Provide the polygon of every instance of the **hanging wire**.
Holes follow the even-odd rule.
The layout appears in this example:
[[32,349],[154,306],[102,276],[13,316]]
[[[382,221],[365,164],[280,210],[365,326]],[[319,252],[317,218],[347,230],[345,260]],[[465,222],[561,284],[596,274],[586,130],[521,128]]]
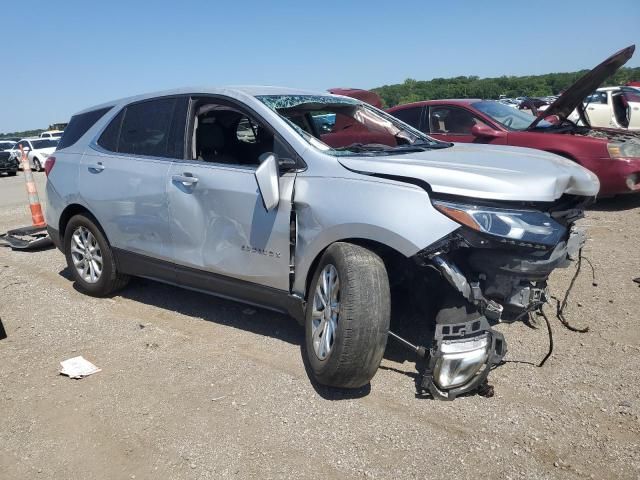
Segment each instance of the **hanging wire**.
[[[571,331],[581,333],[585,333],[589,331],[589,327],[580,328],[572,326],[568,321],[564,315],[564,311],[567,305],[568,299],[577,278],[581,270],[582,258],[582,249],[580,249],[578,254],[577,267],[572,279],[562,301],[558,298],[554,296],[550,297],[556,301],[556,315],[565,328]],[[588,259],[587,262],[591,265],[592,271],[593,284],[597,285],[595,278],[595,271],[591,263]]]
[[542,360],[537,366],[542,367],[546,362],[551,355],[552,355],[554,346],[552,329],[551,324],[548,318],[543,309],[543,306],[541,305],[536,313],[544,318],[547,328],[549,339],[549,345],[548,352]]

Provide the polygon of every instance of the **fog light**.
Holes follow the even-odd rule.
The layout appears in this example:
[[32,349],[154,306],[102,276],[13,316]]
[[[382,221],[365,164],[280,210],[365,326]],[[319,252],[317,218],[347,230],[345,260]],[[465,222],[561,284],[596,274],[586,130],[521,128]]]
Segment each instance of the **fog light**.
[[438,387],[444,389],[454,388],[465,384],[476,374],[487,361],[489,353],[489,336],[485,333],[484,335],[460,340],[447,340],[443,341],[440,347],[441,356],[437,361],[434,370],[433,378]]

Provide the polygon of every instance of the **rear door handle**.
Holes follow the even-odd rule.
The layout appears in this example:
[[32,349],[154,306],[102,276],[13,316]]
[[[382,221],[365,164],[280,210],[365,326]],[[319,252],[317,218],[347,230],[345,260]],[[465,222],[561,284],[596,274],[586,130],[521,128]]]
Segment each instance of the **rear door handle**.
[[198,178],[189,173],[186,173],[182,175],[173,175],[172,178],[173,182],[178,182],[183,184],[184,185],[194,185],[198,182]]
[[88,166],[89,170],[94,171],[98,173],[104,170],[105,168],[101,161],[96,163],[97,164],[92,164]]

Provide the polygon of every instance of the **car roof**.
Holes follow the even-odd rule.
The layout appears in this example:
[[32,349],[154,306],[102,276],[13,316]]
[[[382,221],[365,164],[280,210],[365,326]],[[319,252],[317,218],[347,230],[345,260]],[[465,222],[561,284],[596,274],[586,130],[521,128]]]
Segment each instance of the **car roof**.
[[133,102],[165,96],[193,94],[206,94],[221,95],[239,97],[253,97],[263,95],[311,95],[332,96],[331,93],[275,86],[248,86],[202,87],[189,87],[160,91],[122,98],[101,104],[88,108],[76,113],[76,115],[102,108],[113,107],[119,105],[125,105]]
[[613,91],[621,89],[617,86],[613,86],[611,87],[601,87],[595,90],[597,92]]
[[465,105],[469,105],[477,102],[482,101],[482,99],[475,98],[471,99],[448,99],[428,100],[422,101],[399,105],[390,108],[389,110],[399,109],[400,107],[404,108],[412,106],[421,106],[442,104]]

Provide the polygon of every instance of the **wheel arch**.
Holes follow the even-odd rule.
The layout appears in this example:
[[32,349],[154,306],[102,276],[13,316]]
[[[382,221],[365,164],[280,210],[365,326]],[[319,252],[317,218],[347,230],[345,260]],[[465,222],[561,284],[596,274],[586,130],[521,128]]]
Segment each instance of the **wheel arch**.
[[304,289],[304,297],[306,301],[309,291],[309,287],[314,274],[321,259],[327,249],[336,243],[348,243],[360,246],[369,250],[375,253],[383,260],[390,278],[390,284],[393,276],[397,274],[395,268],[389,268],[412,260],[394,248],[381,242],[367,238],[359,237],[348,237],[346,238],[337,239],[326,245],[316,254],[305,274]]
[[64,208],[60,216],[58,225],[60,237],[64,242],[66,228],[70,219],[75,215],[82,214],[88,217],[96,226],[104,236],[109,244],[110,244],[109,238],[100,223],[88,208],[78,203],[73,203]]

